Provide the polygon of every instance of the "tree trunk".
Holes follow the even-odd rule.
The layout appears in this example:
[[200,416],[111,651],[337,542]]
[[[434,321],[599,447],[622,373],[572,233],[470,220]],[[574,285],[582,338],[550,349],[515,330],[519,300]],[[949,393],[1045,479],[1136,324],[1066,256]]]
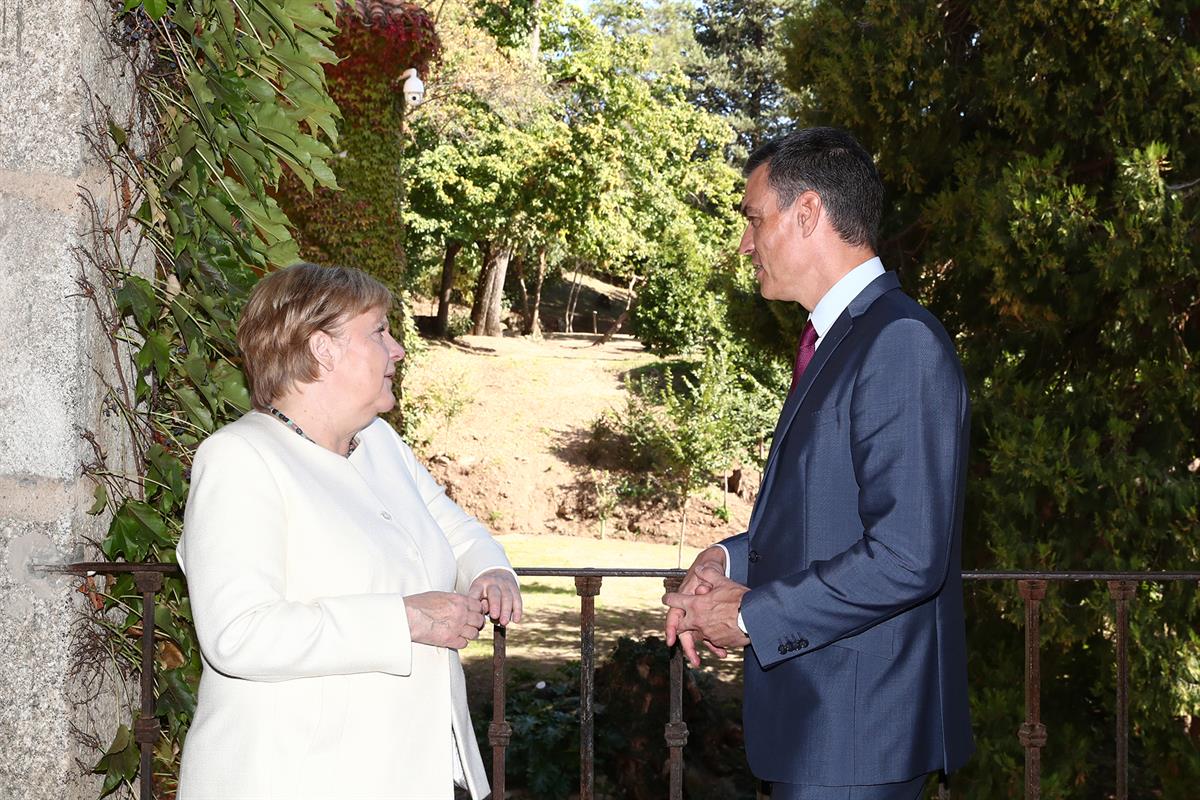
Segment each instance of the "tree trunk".
[[569,333],[573,333],[573,323],[577,301],[581,290],[581,272],[579,268],[579,264],[576,264],[576,269],[574,273],[573,280],[564,316],[564,332]]
[[535,339],[540,339],[542,335],[540,320],[540,305],[541,295],[546,269],[546,248],[543,244],[538,251],[538,263],[534,289],[534,294],[532,307],[528,321],[528,328],[527,333]]
[[490,285],[491,277],[490,242],[477,240],[476,244],[480,257],[480,271],[477,278],[471,312],[472,330],[472,335],[480,335],[486,313],[487,291]]
[[502,324],[503,286],[512,252],[511,246],[499,242],[488,248],[488,253],[481,273],[476,295],[476,310],[473,314],[474,329],[474,335],[502,336]]
[[592,346],[598,346],[608,342],[618,333],[629,316],[636,297],[634,289],[640,278],[636,274],[631,277],[628,290],[625,308],[602,337],[593,342]]
[[529,296],[526,283],[525,274],[525,260],[524,256],[514,256],[511,262],[512,267],[515,272],[520,292],[521,300],[522,334],[528,334],[530,326],[530,311]]
[[449,330],[449,318],[450,302],[454,279],[455,261],[457,254],[464,244],[458,241],[451,240],[446,243],[439,295],[439,301],[434,334],[440,338],[446,338]]

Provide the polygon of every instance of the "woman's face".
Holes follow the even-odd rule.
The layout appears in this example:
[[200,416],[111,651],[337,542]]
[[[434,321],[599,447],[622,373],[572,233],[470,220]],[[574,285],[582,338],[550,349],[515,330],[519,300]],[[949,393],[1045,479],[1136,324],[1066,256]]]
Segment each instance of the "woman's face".
[[372,416],[389,411],[395,404],[392,383],[397,362],[403,359],[405,351],[392,337],[389,331],[386,310],[377,308],[349,318],[335,339],[338,354],[332,376],[349,406]]

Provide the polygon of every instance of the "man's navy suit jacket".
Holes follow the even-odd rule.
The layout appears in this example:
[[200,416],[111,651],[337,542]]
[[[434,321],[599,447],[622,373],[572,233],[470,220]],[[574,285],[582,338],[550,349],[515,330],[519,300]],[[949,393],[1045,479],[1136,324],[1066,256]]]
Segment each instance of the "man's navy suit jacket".
[[749,764],[758,778],[787,783],[834,785],[879,784],[961,767],[973,750],[968,707],[961,567],[961,536],[969,426],[969,402],[961,367],[947,333],[933,316],[901,291],[895,274],[887,271],[861,292],[828,330],[796,388],[784,404],[748,531],[726,540],[732,578],[750,587],[740,608],[752,641],[745,654],[744,732]]

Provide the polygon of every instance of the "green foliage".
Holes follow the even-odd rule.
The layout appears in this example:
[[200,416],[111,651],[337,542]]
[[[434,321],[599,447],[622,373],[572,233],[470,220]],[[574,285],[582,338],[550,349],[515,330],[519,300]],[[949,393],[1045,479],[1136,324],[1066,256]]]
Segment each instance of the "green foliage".
[[[623,636],[596,669],[594,704],[594,759],[597,796],[650,800],[667,796],[668,752],[663,734],[669,710],[669,652],[661,639],[651,636],[639,641]],[[505,716],[514,731],[506,754],[506,773],[510,786],[528,794],[532,800],[558,800],[577,791],[579,784],[579,751],[580,663],[572,662],[541,674],[517,668],[509,680]],[[755,783],[746,769],[734,704],[718,696],[717,681],[706,673],[688,670],[684,674],[683,705],[689,731],[685,796],[697,800],[750,800]],[[484,753],[488,746],[487,729],[493,710],[490,703],[473,716],[477,739]]]
[[401,212],[405,203],[403,173],[409,144],[399,76],[407,66],[425,70],[440,46],[430,15],[417,5],[399,4],[377,19],[365,21],[348,8],[337,16],[337,32],[332,43],[341,60],[324,66],[330,93],[343,117],[336,166],[340,186],[314,189],[297,174],[283,184],[279,199],[295,223],[301,254],[311,261],[359,268],[372,274],[395,292],[407,287],[405,233]]
[[434,433],[447,431],[454,420],[471,405],[474,388],[468,380],[466,372],[440,377],[428,383],[419,391],[412,393],[407,397],[404,408],[409,441],[416,448],[422,448],[426,446]]
[[[1195,67],[1200,31],[1192,3],[1032,1],[1014,4],[919,5],[877,0],[815,3],[798,9],[787,28],[788,83],[808,97],[800,122],[846,125],[876,153],[889,194],[881,254],[913,292],[943,320],[958,345],[973,395],[974,423],[965,548],[967,568],[1191,569],[1199,557],[1196,534],[1200,504],[1200,376],[1195,365],[1200,336],[1196,174],[1200,166],[1200,74]],[[1043,713],[1052,737],[1042,759],[1049,795],[1067,798],[1095,797],[1113,784],[1114,701],[1111,602],[1103,588],[1051,587],[1043,622]],[[1185,731],[1196,714],[1199,605],[1192,589],[1146,586],[1133,604],[1131,797],[1188,797],[1200,776],[1200,747]],[[1021,607],[1006,590],[979,589],[969,597],[972,699],[981,751],[958,782],[970,797],[1003,797],[1019,790],[1021,754],[1014,732],[1022,709]]]
[[730,148],[731,161],[740,162],[761,143],[785,132],[790,123],[791,99],[781,83],[783,60],[779,51],[783,21],[786,13],[796,4],[790,0],[706,0],[697,4],[694,12],[695,38],[703,52],[687,68],[695,83],[693,94],[698,105],[728,119],[737,132],[736,146]]
[[639,292],[639,301],[634,319],[634,333],[650,351],[664,355],[699,351],[728,337],[720,295],[711,289],[708,270],[692,268],[684,265],[676,269],[665,268],[651,271]]
[[[546,679],[538,680],[532,672],[514,669],[507,698],[506,719],[513,727],[513,736],[506,753],[506,773],[516,785],[525,785],[533,798],[559,798],[569,796],[573,787],[578,787],[580,758],[579,753],[579,709],[580,687],[578,661],[555,668]],[[612,735],[601,734],[596,740],[595,764],[602,764],[602,755],[611,752]],[[478,714],[474,716],[477,736],[485,748],[488,715]],[[597,717],[603,711],[597,707]]]
[[413,115],[413,158],[408,172],[410,211],[406,216],[414,275],[438,272],[446,247],[455,242],[508,247],[531,263],[545,250],[552,273],[564,267],[595,270],[619,278],[711,264],[731,235],[733,195],[737,175],[722,162],[721,150],[732,134],[723,121],[692,106],[686,98],[686,80],[678,70],[657,73],[647,35],[613,36],[573,7],[542,3],[540,35],[545,46],[537,63],[524,53],[512,53],[477,33],[478,18],[448,16],[446,57],[429,85],[439,91],[439,103]]
[[[101,454],[88,471],[97,483],[91,514],[111,513],[111,524],[100,548],[110,560],[173,562],[187,494],[187,474],[195,446],[211,432],[249,410],[251,401],[238,363],[234,325],[246,292],[263,271],[295,261],[298,254],[284,215],[271,195],[286,170],[307,186],[336,187],[325,140],[336,141],[336,108],[325,91],[322,65],[335,59],[328,45],[334,32],[332,3],[299,4],[266,0],[242,7],[231,0],[180,0],[171,5],[150,1],[126,3],[122,20],[150,40],[155,68],[136,73],[143,128],[127,131],[110,118],[105,139],[92,142],[109,166],[123,202],[141,204],[124,210],[153,248],[153,275],[141,278],[124,259],[119,230],[108,231],[110,247],[88,254],[104,286],[85,289],[107,321],[113,344],[128,343],[136,350],[131,376],[117,363],[118,385],[110,391],[109,404],[126,422],[133,450],[144,455],[136,476],[109,472]],[[154,752],[158,786],[171,791],[181,743],[194,713],[201,662],[183,580],[168,575],[157,598],[156,713],[166,734]],[[140,629],[141,595],[128,574],[109,583],[101,597],[105,613],[97,622],[108,629],[117,660],[133,668],[141,660],[132,638]],[[105,774],[105,796],[138,777],[137,748],[124,724],[94,769]]]
[[774,393],[743,371],[720,349],[709,350],[698,370],[687,364],[666,365],[658,375],[645,375],[627,384],[627,405],[622,413],[607,412],[593,427],[594,459],[600,462],[603,449],[619,450],[623,468],[632,473],[616,490],[617,494],[636,500],[645,493],[667,492],[684,512],[680,532],[681,553],[686,532],[687,506],[693,494],[738,463],[756,460],[762,442],[774,425]]

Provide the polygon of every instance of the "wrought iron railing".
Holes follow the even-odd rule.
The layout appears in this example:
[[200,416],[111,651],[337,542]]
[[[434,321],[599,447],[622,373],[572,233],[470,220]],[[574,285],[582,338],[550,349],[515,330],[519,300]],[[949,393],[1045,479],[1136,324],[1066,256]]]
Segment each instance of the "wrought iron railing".
[[[1050,582],[1105,581],[1113,601],[1116,661],[1115,800],[1128,800],[1129,682],[1129,606],[1141,583],[1200,582],[1200,572],[968,571],[962,574],[966,582],[1015,582],[1025,607],[1025,719],[1016,733],[1025,753],[1025,800],[1041,800],[1041,750],[1047,739],[1047,728],[1040,715],[1040,607]],[[677,569],[552,568],[516,568],[522,577],[573,577],[580,605],[580,800],[594,800],[594,752],[595,598],[600,593],[604,578],[662,578],[666,591],[676,591],[685,573]],[[154,669],[154,595],[161,589],[164,575],[178,572],[177,565],[160,563],[136,564],[101,562],[82,562],[60,567],[43,567],[47,571],[85,576],[131,574],[142,597],[140,715],[134,722],[134,735],[140,749],[140,799],[153,800],[152,750],[161,735],[155,714]],[[499,800],[505,798],[505,760],[513,729],[506,719],[507,629],[495,625],[493,640],[493,718],[487,731],[492,751],[492,795]],[[663,731],[669,751],[669,799],[681,800],[683,788],[683,752],[689,733],[682,715],[684,661],[678,647],[670,654],[669,713]],[[951,792],[944,782],[939,789],[939,800],[949,800]]]

